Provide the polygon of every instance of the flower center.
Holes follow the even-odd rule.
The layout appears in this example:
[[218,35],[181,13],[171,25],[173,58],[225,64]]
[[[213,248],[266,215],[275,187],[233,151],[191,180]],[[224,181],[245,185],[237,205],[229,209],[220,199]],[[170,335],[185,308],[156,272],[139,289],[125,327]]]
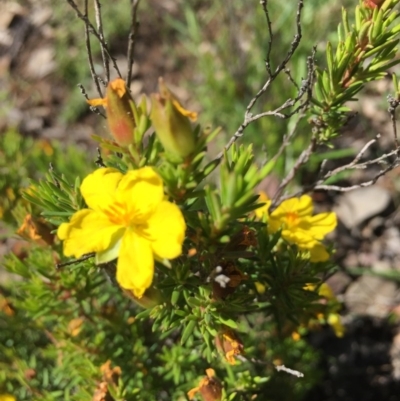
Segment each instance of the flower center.
[[298,224],[299,220],[299,218],[298,213],[294,212],[287,212],[286,215],[286,222],[287,226],[292,227],[296,226]]
[[135,219],[135,215],[134,211],[128,209],[125,204],[119,202],[115,202],[108,207],[104,212],[107,216],[110,222],[114,224],[123,226],[128,227],[132,226]]

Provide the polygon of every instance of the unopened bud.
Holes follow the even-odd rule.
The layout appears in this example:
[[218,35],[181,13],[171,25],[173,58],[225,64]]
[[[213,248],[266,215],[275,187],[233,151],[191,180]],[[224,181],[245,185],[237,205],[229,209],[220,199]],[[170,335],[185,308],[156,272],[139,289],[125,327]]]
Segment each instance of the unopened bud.
[[197,113],[189,111],[183,108],[177,99],[166,86],[161,78],[159,79],[160,94],[151,94],[152,109],[150,117],[157,136],[167,153],[179,161],[191,154],[194,150],[196,145],[196,140],[195,133],[191,125],[191,121],[197,120]]
[[92,99],[87,102],[92,106],[103,106],[106,110],[108,125],[111,133],[116,142],[121,146],[126,147],[133,143],[134,139],[134,132],[136,125],[133,112],[134,102],[126,87],[124,80],[120,78],[118,78],[108,83],[106,93],[106,97],[103,99]]
[[373,9],[376,8],[378,8],[383,4],[384,0],[364,0],[364,2],[363,2],[365,7]]

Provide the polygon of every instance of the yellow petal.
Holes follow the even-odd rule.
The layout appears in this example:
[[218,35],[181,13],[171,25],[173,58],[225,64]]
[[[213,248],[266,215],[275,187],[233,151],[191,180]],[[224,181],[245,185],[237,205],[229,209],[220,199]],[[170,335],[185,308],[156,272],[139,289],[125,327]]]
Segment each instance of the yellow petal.
[[93,107],[102,106],[106,108],[107,106],[107,99],[105,98],[98,98],[94,99],[91,99],[87,100],[87,103]]
[[271,217],[278,218],[285,216],[287,213],[291,213],[296,212],[299,217],[309,216],[312,214],[313,210],[312,198],[308,195],[304,195],[299,198],[292,198],[284,201],[272,212]]
[[307,195],[303,195],[298,199],[297,210],[299,217],[311,215],[313,212],[313,204],[312,199],[311,197]]
[[110,84],[109,84],[113,91],[114,90],[121,99],[126,92],[126,85],[124,80],[120,78],[118,78],[110,82]]
[[330,256],[326,249],[322,244],[318,243],[314,247],[310,249],[310,261],[313,262],[323,262],[328,260]]
[[16,401],[16,398],[14,396],[7,394],[0,394],[0,401]]
[[314,216],[308,216],[303,218],[298,226],[301,227],[305,230],[308,230],[313,237],[318,240],[322,240],[326,235],[334,230],[337,224],[337,219],[335,213],[321,213]]
[[87,176],[83,181],[81,185],[81,192],[89,208],[99,211],[108,208],[109,205],[113,203],[115,198],[114,194],[117,187],[123,176],[119,171],[113,168],[100,168]]
[[[277,218],[276,216],[272,216],[272,213],[268,221],[268,231],[271,235],[281,229],[284,223],[283,222],[279,217]],[[274,210],[273,214],[275,212]]]
[[318,244],[318,241],[314,239],[309,231],[296,228],[291,230],[289,229],[282,230],[282,238],[291,243],[297,244],[300,248],[309,250]]
[[117,197],[119,202],[124,204],[129,214],[134,214],[136,222],[146,219],[151,215],[163,199],[163,183],[161,177],[150,167],[145,167],[138,170],[129,171],[122,179],[118,187]]
[[337,337],[343,337],[345,332],[345,328],[342,323],[340,315],[336,313],[330,313],[327,320],[328,324],[332,327]]
[[149,241],[137,234],[134,230],[127,229],[123,237],[117,267],[117,280],[121,287],[128,290],[131,290],[137,298],[141,298],[146,289],[151,285],[154,273],[154,260],[152,250]]
[[85,254],[93,252],[102,252],[113,246],[123,234],[125,228],[113,224],[101,213],[87,209],[83,209],[73,215],[70,222],[61,224],[57,232],[59,238],[64,241],[64,256],[74,256],[78,258]]
[[333,299],[336,300],[336,298],[332,289],[327,283],[322,283],[318,290],[318,294],[321,296],[325,297],[326,299],[331,300]]
[[148,225],[145,231],[146,237],[151,238],[151,244],[153,251],[158,259],[172,259],[178,256],[182,253],[182,245],[184,238],[186,226],[183,216],[178,206],[167,201],[162,201],[159,205],[156,210],[151,216],[148,221]]
[[268,197],[265,192],[260,191],[259,196],[258,202],[265,202],[265,204],[257,209],[255,211],[256,216],[261,219],[264,215],[268,213],[269,208],[272,202]]
[[172,102],[173,104],[182,115],[189,118],[192,122],[195,122],[197,119],[197,112],[191,111],[184,108],[177,99],[173,99]]

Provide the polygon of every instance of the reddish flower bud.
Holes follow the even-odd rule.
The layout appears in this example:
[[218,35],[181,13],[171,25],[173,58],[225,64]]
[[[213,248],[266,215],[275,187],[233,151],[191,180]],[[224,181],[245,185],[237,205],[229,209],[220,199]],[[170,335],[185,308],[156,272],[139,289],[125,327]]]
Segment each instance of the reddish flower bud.
[[136,125],[133,112],[134,102],[131,96],[127,90],[123,79],[118,78],[108,83],[106,93],[106,97],[103,99],[94,99],[87,101],[90,105],[95,107],[100,105],[106,108],[107,119],[109,128],[112,135],[116,142],[121,146],[126,147],[133,143],[134,139],[134,132]]
[[363,2],[365,7],[373,9],[375,8],[379,8],[383,3],[386,0],[364,0],[364,2]]

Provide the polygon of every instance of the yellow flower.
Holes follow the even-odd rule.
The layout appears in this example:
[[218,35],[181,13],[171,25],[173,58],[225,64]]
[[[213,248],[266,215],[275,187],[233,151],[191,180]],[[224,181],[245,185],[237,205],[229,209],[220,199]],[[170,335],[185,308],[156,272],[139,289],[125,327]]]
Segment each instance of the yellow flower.
[[0,394],[0,401],[16,401],[16,398],[14,396],[7,394]]
[[337,313],[330,313],[327,318],[327,323],[331,326],[334,331],[336,336],[340,338],[344,336],[345,330],[345,329],[341,321],[341,316]]
[[269,206],[270,207],[272,202],[264,192],[260,192],[258,201],[261,202],[265,202],[265,204],[254,211],[257,217],[257,218],[261,219],[265,216],[263,215],[268,215]]
[[161,178],[150,166],[138,170],[130,171],[125,175],[112,168],[100,168],[85,178],[80,189],[88,207],[75,213],[69,223],[63,223],[58,230],[58,237],[64,241],[64,255],[78,258],[87,253],[96,252],[96,264],[108,262],[118,257],[117,270],[117,280],[123,289],[131,290],[136,297],[140,298],[152,282],[154,271],[154,260],[173,259],[181,254],[186,226],[181,211],[176,205],[164,200],[163,185]]
[[337,222],[336,213],[321,213],[313,216],[313,206],[311,197],[307,195],[303,195],[302,197],[289,199],[283,202],[269,215],[268,224],[268,230],[273,234],[282,228],[282,237],[290,243],[295,244],[302,250],[306,250],[310,252],[310,260],[313,262],[327,261],[330,256],[321,242],[327,234],[335,229]]
[[324,297],[328,300],[332,300],[337,301],[337,299],[331,287],[326,283],[322,283],[319,288],[318,290],[318,294],[323,297]]
[[[326,323],[330,325],[334,331],[337,337],[343,337],[345,332],[345,328],[341,321],[341,317],[339,313],[337,313],[341,306],[334,293],[331,287],[326,283],[322,283],[318,289],[318,294],[323,297],[328,301],[328,306],[327,310],[323,313],[319,313],[316,317],[320,323],[324,324]],[[306,290],[315,291],[316,287],[314,284],[308,284],[303,288]],[[309,322],[312,324],[312,321]]]

